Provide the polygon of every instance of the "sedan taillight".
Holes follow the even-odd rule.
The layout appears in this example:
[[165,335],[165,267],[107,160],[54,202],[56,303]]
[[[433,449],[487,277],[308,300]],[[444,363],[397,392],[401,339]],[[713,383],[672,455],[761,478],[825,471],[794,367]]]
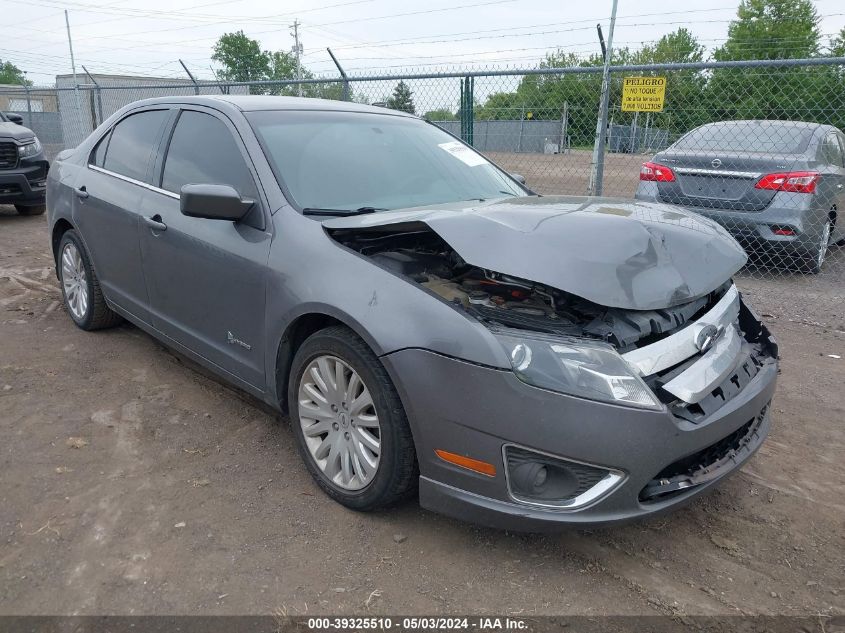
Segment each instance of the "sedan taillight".
[[646,162],[642,164],[640,172],[640,181],[671,182],[675,181],[675,176],[672,170],[665,166],[651,162]]
[[819,173],[812,171],[794,171],[796,172],[777,173],[773,173],[765,175],[756,183],[755,188],[760,189],[799,193],[814,193],[816,189],[816,185],[819,179]]

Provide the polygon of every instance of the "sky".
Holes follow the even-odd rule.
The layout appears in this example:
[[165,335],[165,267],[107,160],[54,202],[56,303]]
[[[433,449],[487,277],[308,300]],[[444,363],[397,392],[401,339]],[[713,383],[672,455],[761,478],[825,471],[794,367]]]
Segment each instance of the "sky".
[[[71,73],[64,9],[68,10],[78,73],[83,65],[92,73],[186,78],[178,59],[182,59],[197,78],[212,79],[212,48],[219,35],[241,29],[268,50],[292,50],[292,23],[298,19],[305,67],[317,74],[337,74],[325,47],[330,47],[349,74],[397,74],[406,70],[428,71],[535,66],[550,49],[586,54],[599,51],[595,25],[601,22],[607,35],[612,0],[577,1],[571,0],[329,0],[323,2],[255,0],[79,0],[0,0],[3,12],[14,16],[0,24],[0,60],[13,62],[37,85],[52,85],[56,74]],[[685,0],[684,5],[620,0],[614,44],[635,48],[681,26],[689,28],[709,50],[723,43],[730,20],[735,17],[738,0]],[[845,26],[844,0],[815,0],[824,41]]]

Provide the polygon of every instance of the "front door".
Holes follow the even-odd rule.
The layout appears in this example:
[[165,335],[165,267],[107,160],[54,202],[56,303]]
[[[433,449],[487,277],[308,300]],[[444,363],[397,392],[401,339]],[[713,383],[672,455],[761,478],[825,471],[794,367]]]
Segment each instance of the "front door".
[[[177,120],[167,152],[162,161],[160,189],[146,192],[141,202],[141,254],[149,291],[153,325],[164,334],[202,356],[238,379],[264,390],[264,327],[266,271],[271,235],[265,228],[265,214],[252,171],[237,132],[229,121],[208,112],[184,109]],[[243,220],[236,222],[189,217],[180,213],[179,191],[184,184],[225,184],[233,186],[242,196],[256,201],[253,209]]]

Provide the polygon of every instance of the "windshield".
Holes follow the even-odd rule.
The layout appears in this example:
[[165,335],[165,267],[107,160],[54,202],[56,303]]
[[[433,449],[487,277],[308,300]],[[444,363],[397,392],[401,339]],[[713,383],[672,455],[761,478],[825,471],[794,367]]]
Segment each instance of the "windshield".
[[672,149],[710,151],[785,154],[797,154],[804,153],[815,128],[809,124],[784,123],[772,121],[747,121],[749,122],[721,123],[703,126],[690,132],[675,143]]
[[519,185],[479,154],[432,124],[406,117],[364,113],[320,111],[264,111],[246,113],[280,182],[284,185],[300,208],[353,210],[365,207],[386,210],[472,200],[481,200],[528,195]]

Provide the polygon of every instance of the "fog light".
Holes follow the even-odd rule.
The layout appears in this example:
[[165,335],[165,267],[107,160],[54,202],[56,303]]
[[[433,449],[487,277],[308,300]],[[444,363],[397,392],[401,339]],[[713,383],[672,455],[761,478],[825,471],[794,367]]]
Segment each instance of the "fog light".
[[548,478],[548,471],[546,467],[542,466],[536,473],[534,479],[534,488],[542,487],[546,482]]
[[562,509],[577,509],[601,497],[617,485],[624,477],[622,472],[572,461],[509,445],[504,447],[504,457],[509,495],[515,500],[524,503]]
[[536,462],[528,462],[517,465],[513,468],[511,476],[512,484],[513,488],[521,493],[526,493],[535,496],[541,495],[543,486],[548,482],[548,469],[544,464]]

